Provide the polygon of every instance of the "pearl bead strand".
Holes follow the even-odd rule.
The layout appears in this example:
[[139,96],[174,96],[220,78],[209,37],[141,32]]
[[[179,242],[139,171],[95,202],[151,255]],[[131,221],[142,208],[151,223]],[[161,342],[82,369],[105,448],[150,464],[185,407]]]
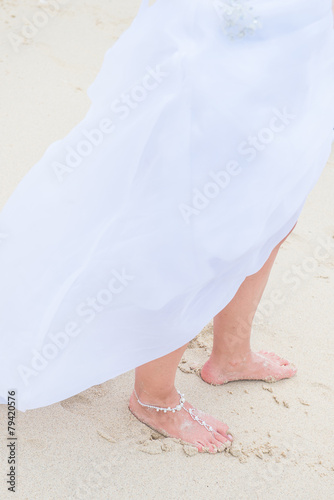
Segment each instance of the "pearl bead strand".
[[157,412],[162,411],[165,413],[179,411],[183,409],[190,415],[192,419],[198,423],[203,426],[210,432],[215,432],[212,426],[207,424],[206,422],[195,414],[195,408],[186,409],[184,405],[185,401],[184,394],[177,390],[180,397],[180,401],[178,405],[173,408],[169,407],[168,408],[164,407],[160,407],[152,405],[142,403],[139,398],[134,388],[135,394],[139,404],[144,407],[155,409]]

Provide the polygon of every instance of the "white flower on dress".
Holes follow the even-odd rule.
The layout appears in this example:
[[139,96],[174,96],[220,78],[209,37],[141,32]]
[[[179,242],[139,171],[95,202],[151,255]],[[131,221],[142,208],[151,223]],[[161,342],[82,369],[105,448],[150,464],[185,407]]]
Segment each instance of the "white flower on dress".
[[213,4],[217,14],[223,22],[223,32],[232,40],[243,38],[247,35],[252,35],[257,29],[261,27],[260,19],[255,16],[253,7],[248,0],[213,0]]

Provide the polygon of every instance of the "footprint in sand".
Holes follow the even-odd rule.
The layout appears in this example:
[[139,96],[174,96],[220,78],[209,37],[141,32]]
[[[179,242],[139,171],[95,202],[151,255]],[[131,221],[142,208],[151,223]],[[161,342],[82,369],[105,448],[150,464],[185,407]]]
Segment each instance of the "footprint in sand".
[[83,407],[87,408],[92,406],[91,400],[81,395],[77,395],[72,397],[61,402],[60,404],[65,410],[70,412],[73,413],[81,413],[81,411]]
[[187,373],[194,374],[200,377],[200,373],[202,368],[208,357],[206,351],[201,347],[193,347],[190,351],[186,351],[178,367],[181,372]]
[[82,394],[76,395],[61,402],[61,405],[64,409],[73,413],[80,413],[83,408],[93,407],[95,399],[104,397],[108,392],[107,384],[105,383],[103,384],[97,385],[90,388],[83,392]]
[[315,387],[320,388],[326,391],[332,392],[332,388],[331,387],[326,385],[322,383],[314,382],[312,382],[311,385]]
[[172,438],[164,437],[159,433],[155,431],[150,431],[149,434],[147,432],[143,433],[143,438],[137,441],[136,444],[139,445],[137,448],[141,452],[153,455],[160,454],[164,452],[168,452],[175,451],[176,447],[176,443],[180,443],[176,438]]
[[102,438],[111,443],[116,443],[117,441],[112,432],[109,428],[105,427],[102,427],[97,429],[97,434]]
[[178,369],[184,373],[193,373],[197,375],[199,375],[202,365],[183,359],[178,367]]

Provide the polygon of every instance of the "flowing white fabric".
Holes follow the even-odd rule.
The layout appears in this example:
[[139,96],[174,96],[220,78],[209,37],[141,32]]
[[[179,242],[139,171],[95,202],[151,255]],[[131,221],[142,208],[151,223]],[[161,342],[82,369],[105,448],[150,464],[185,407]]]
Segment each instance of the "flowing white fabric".
[[[12,387],[18,391],[18,408],[23,411],[57,402],[174,350],[193,338],[233,297],[244,278],[260,269],[276,244],[292,229],[328,158],[332,141],[334,64],[331,0],[259,0],[239,2],[200,0],[158,0],[151,8],[145,1],[131,26],[107,53],[101,71],[88,91],[92,106],[84,119],[65,138],[52,144],[15,190],[0,214],[0,395],[4,398]],[[241,16],[235,9],[240,7],[251,15]]]

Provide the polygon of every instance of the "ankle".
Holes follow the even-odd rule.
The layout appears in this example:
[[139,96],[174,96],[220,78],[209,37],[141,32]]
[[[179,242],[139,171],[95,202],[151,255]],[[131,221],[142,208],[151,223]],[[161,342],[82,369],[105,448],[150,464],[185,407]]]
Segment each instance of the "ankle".
[[169,390],[145,389],[141,387],[137,387],[135,385],[133,393],[136,400],[139,399],[142,403],[162,407],[173,407],[179,404],[180,396],[177,391],[175,387],[174,387]]
[[229,352],[227,351],[218,353],[212,352],[210,357],[208,361],[208,365],[212,367],[234,367],[246,361],[246,360],[251,354],[251,348],[245,348],[236,352]]

